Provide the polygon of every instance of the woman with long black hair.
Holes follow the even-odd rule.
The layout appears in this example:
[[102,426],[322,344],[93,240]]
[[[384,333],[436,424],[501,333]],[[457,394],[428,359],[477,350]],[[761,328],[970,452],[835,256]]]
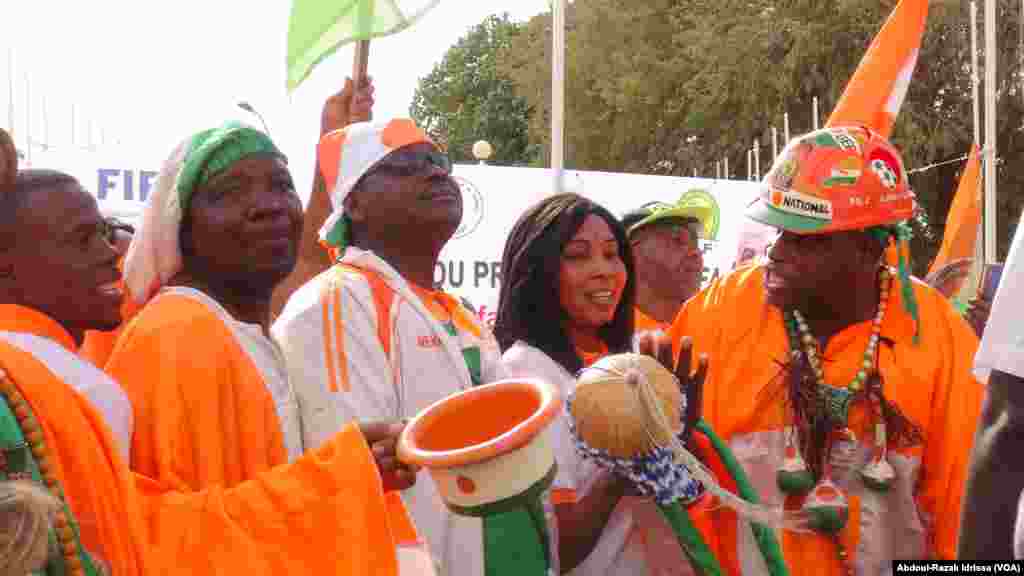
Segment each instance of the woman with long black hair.
[[[631,351],[633,338],[635,274],[624,227],[607,209],[577,194],[561,194],[545,199],[520,216],[506,243],[501,270],[502,280],[495,333],[503,352],[503,363],[509,377],[537,377],[557,385],[565,396],[571,391],[576,373],[606,354]],[[672,533],[650,500],[633,497],[630,483],[580,458],[576,453],[565,415],[550,431],[559,468],[551,493],[558,543],[560,571],[580,575],[661,574],[654,564],[671,567],[667,573],[688,573],[688,563]]]

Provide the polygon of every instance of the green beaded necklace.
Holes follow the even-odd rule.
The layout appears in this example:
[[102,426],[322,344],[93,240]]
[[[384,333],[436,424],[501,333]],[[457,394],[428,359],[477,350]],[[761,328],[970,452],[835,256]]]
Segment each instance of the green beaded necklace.
[[[876,361],[882,323],[888,303],[892,280],[892,273],[884,266],[879,273],[879,291],[880,299],[867,346],[863,355],[861,368],[847,387],[842,388],[829,385],[825,382],[824,371],[818,349],[818,344],[802,314],[795,309],[784,316],[792,358],[795,362],[803,354],[815,377],[818,406],[827,419],[832,431],[828,437],[828,455],[834,442],[838,440],[854,442],[856,437],[848,427],[849,409],[857,400],[871,396],[871,391],[865,389],[869,378],[877,370]],[[811,527],[817,531],[834,536],[839,552],[840,560],[847,572],[852,574],[852,569],[847,562],[848,554],[837,538],[848,520],[848,505],[846,496],[832,479],[832,467],[827,456],[821,466],[822,474],[817,483],[798,446],[798,430],[794,427],[784,430],[785,446],[784,460],[777,473],[777,483],[782,493],[790,495],[807,495],[803,507],[810,519]],[[875,450],[870,462],[859,472],[867,488],[881,491],[887,490],[895,477],[895,472],[886,459],[886,434],[880,406],[872,405],[875,425]]]

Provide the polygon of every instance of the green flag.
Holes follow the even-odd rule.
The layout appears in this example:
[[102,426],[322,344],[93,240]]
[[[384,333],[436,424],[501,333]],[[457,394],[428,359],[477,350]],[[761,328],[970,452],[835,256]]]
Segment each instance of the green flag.
[[396,33],[412,25],[423,15],[438,4],[441,0],[294,0],[289,23],[287,59],[287,86],[289,91],[294,90],[309,74],[318,63],[335,52],[340,47],[351,42],[370,39]]

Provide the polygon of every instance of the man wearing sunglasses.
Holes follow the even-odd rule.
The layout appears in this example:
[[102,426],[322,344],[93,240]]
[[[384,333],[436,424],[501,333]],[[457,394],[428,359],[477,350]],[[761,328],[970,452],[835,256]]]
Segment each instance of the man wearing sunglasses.
[[[320,239],[333,255],[334,266],[295,291],[271,330],[282,347],[300,406],[304,445],[308,450],[321,445],[351,420],[406,420],[449,394],[497,379],[501,352],[491,333],[461,301],[434,286],[433,275],[439,254],[461,223],[463,204],[459,187],[451,176],[451,161],[411,120],[401,119],[375,123],[359,123],[325,134],[318,147],[319,163],[334,210],[320,231]],[[432,481],[416,482],[416,471],[402,468],[392,477],[384,477],[385,489],[399,490],[421,534],[425,535],[441,574],[483,575],[482,523],[479,519],[452,515],[445,509]],[[379,458],[394,459],[394,445],[373,447]]]
[[700,289],[704,262],[698,241],[704,236],[704,222],[709,216],[701,207],[681,203],[673,205],[655,202],[647,204],[625,215],[622,220],[630,240],[637,278],[635,322],[637,331],[667,329],[684,302]]

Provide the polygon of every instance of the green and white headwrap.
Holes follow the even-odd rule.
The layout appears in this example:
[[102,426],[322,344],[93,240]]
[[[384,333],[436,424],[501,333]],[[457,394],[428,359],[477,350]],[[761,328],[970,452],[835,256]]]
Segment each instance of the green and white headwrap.
[[195,191],[212,178],[246,157],[258,154],[276,156],[286,162],[286,158],[264,132],[236,121],[230,121],[218,127],[196,133],[177,146],[162,166],[156,182],[143,211],[141,225],[137,228],[125,259],[124,275],[129,294],[139,305],[143,304],[157,292],[169,279],[180,271],[183,265],[179,238],[181,225]]

